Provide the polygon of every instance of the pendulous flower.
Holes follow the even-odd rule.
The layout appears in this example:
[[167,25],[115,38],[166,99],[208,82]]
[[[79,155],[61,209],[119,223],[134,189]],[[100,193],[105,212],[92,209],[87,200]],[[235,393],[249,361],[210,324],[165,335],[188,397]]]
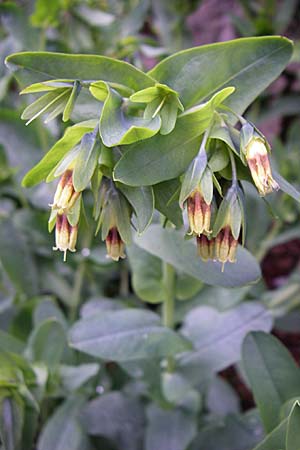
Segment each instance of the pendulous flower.
[[238,244],[238,240],[234,238],[230,225],[227,225],[219,231],[215,239],[215,258],[223,264],[227,262],[234,263],[236,260],[236,252]]
[[74,188],[73,181],[73,170],[67,169],[61,177],[59,182],[54,196],[54,200],[52,205],[52,209],[57,209],[63,211],[67,211],[71,209],[80,195],[80,192],[76,192]]
[[206,236],[202,234],[203,235],[197,236],[197,246],[198,254],[201,258],[202,260],[206,262],[209,260],[213,260],[215,256],[215,239],[213,238],[210,239]]
[[210,228],[211,214],[211,205],[206,202],[200,188],[198,186],[190,195],[187,200],[187,210],[190,229],[190,234],[195,234],[199,236],[204,233],[205,234],[210,234],[211,232]]
[[107,256],[114,260],[115,261],[119,261],[120,258],[123,259],[126,257],[124,250],[125,250],[125,245],[121,238],[121,237],[118,230],[116,226],[113,226],[109,231],[107,236],[105,240],[106,244],[107,252]]
[[56,218],[55,229],[55,238],[56,244],[53,250],[58,250],[64,252],[64,262],[66,259],[67,251],[76,252],[76,247],[75,249],[77,239],[78,229],[78,225],[72,226],[69,222],[66,214],[57,214]]

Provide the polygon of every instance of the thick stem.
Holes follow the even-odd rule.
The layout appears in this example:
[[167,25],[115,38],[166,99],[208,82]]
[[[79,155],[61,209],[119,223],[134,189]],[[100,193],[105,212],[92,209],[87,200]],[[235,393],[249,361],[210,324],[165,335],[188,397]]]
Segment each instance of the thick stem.
[[[171,265],[163,261],[163,280],[165,291],[165,299],[163,304],[162,313],[163,324],[164,326],[172,329],[174,326],[174,317],[175,295],[175,271],[172,265]],[[167,360],[167,371],[171,372],[174,371],[174,360],[171,356]]]

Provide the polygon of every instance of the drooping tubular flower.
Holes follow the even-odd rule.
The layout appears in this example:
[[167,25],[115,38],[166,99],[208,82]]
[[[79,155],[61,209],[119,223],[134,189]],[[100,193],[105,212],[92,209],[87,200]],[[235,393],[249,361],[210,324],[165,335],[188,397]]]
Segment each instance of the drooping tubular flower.
[[54,197],[53,204],[51,205],[52,209],[56,209],[64,211],[70,210],[74,205],[76,201],[80,195],[80,192],[76,192],[74,187],[73,180],[73,169],[67,169],[62,175],[58,184]]
[[113,180],[103,176],[100,186],[94,216],[96,220],[99,219],[96,234],[101,226],[101,239],[106,242],[107,256],[115,261],[125,258],[125,245],[131,243],[131,226],[130,222],[131,216],[131,207],[124,195],[118,190]]
[[217,216],[214,224],[212,236],[214,237],[214,258],[223,264],[223,271],[225,262],[235,263],[236,259],[236,252],[241,231],[244,226],[244,211],[242,201],[242,193],[239,187],[234,183],[228,190],[226,195],[223,199],[218,210]]
[[258,134],[250,124],[246,123],[241,130],[241,152],[244,154],[254,182],[261,196],[265,196],[267,194],[279,189],[279,185],[274,179],[272,173],[268,154],[270,150],[269,145],[263,135]]
[[77,239],[78,229],[78,225],[73,226],[69,223],[68,218],[66,214],[60,214],[58,213],[56,217],[55,230],[55,247],[53,247],[53,250],[58,250],[64,253],[64,261],[66,261],[66,257],[67,251],[76,252],[76,247],[75,249]]
[[213,260],[215,257],[215,239],[213,238],[209,238],[203,234],[199,236],[197,236],[197,245],[198,255],[200,256],[202,260],[206,262],[209,260]]
[[211,208],[211,204],[207,203],[203,195],[199,186],[190,194],[186,202],[187,204],[187,210],[190,229],[190,234],[195,234],[199,236],[204,233],[206,234],[210,234]]

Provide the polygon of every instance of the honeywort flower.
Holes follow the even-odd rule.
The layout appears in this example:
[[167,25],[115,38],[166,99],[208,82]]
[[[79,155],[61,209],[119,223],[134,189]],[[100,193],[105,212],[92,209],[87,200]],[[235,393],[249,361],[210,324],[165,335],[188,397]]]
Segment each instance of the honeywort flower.
[[64,253],[64,261],[66,261],[66,257],[67,251],[76,252],[76,247],[75,249],[77,239],[78,229],[78,225],[72,226],[69,222],[66,214],[57,214],[56,218],[55,229],[55,242],[56,244],[53,250],[58,250]]
[[121,258],[125,258],[125,244],[129,244],[131,241],[131,227],[130,223],[131,213],[131,207],[124,195],[118,190],[113,180],[103,177],[101,181],[97,202],[94,214],[95,219],[99,219],[96,234],[101,226],[101,239],[106,242],[107,253],[107,257],[117,261]]
[[203,235],[197,236],[197,246],[198,254],[201,258],[202,260],[206,262],[206,261],[214,259],[215,255],[215,239],[213,238],[210,239],[206,236],[202,234]]
[[58,184],[54,197],[53,204],[51,205],[53,209],[56,209],[64,211],[70,210],[74,205],[76,201],[80,195],[80,192],[76,192],[74,187],[73,180],[73,169],[67,169],[62,175]]
[[241,149],[244,154],[254,182],[261,196],[265,196],[267,194],[279,189],[278,183],[274,180],[271,169],[268,152],[271,150],[264,136],[255,131],[253,127],[248,122],[241,128]]
[[200,187],[197,187],[190,195],[187,200],[187,210],[190,229],[190,233],[199,236],[203,233],[208,234],[212,231],[210,230],[211,212],[211,204],[207,203],[201,191]]

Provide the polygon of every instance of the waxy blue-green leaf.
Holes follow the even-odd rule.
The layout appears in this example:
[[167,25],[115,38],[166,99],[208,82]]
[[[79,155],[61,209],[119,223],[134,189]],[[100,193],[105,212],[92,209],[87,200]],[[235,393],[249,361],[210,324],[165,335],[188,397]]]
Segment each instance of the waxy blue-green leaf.
[[279,185],[281,190],[290,196],[295,200],[300,203],[300,192],[292,185],[285,179],[276,171],[273,169],[272,171],[274,179]]
[[180,209],[178,199],[179,201],[179,196],[181,184],[179,178],[175,179],[169,180],[159,183],[153,186],[153,188],[155,199],[155,208],[160,212],[172,223],[177,227],[180,228],[183,224],[182,210]]
[[101,115],[99,129],[104,145],[111,147],[123,144],[131,144],[135,142],[150,138],[158,132],[161,126],[161,120],[158,115],[154,118],[146,119],[142,117],[132,116],[126,113],[126,107],[123,103],[123,98],[115,91],[110,88],[104,104]]
[[4,389],[0,389],[0,435],[1,443],[4,447],[4,450],[19,450],[22,440],[22,434],[24,422],[24,405],[21,396],[17,392]]
[[184,203],[193,191],[200,185],[200,181],[203,174],[207,165],[207,155],[206,151],[203,147],[196,157],[191,163],[188,168],[184,176],[180,193],[179,202],[182,209]]
[[79,81],[75,80],[72,90],[65,107],[63,114],[62,120],[65,122],[69,120],[74,108],[76,100],[81,90],[81,86]]
[[94,121],[85,121],[77,124],[67,129],[63,137],[54,144],[54,145],[42,159],[42,160],[27,173],[22,182],[23,187],[30,187],[43,181],[51,171],[66,154],[80,141],[84,134],[94,129],[96,122]]
[[300,405],[299,401],[296,401],[294,405],[290,415],[288,419],[287,433],[286,438],[286,450],[299,450],[300,448],[300,430],[299,426],[300,422]]
[[123,185],[125,184],[118,183],[118,188],[124,195],[132,206],[134,210],[136,216],[138,232],[142,234],[151,222],[153,216],[154,208],[154,196],[152,187],[148,186],[134,187]]
[[135,309],[125,309],[123,310],[102,313],[80,320],[74,324],[69,333],[69,342],[71,347],[90,355],[108,360],[117,361],[125,361],[138,359],[157,358],[161,358],[179,353],[191,348],[189,341],[183,338],[178,334],[171,330],[160,325],[160,318],[155,314],[148,311]]
[[233,287],[256,282],[260,277],[260,269],[258,264],[254,258],[248,251],[243,248],[239,247],[237,254],[237,262],[234,264],[226,264],[223,273],[221,263],[212,261],[204,262],[198,257],[195,243],[191,240],[185,240],[181,232],[173,229],[164,229],[158,225],[152,225],[140,236],[135,236],[135,243],[142,248],[152,254],[171,264],[178,270],[188,274],[208,284],[211,284],[228,287]]
[[291,57],[293,48],[291,41],[282,37],[273,36],[269,37],[259,37],[240,39],[226,42],[207,45],[181,51],[165,59],[150,71],[149,75],[158,81],[166,84],[178,92],[184,107],[188,108],[207,99],[218,90],[230,85],[236,88],[235,92],[225,103],[235,111],[241,114],[246,108],[283,70]]
[[261,332],[255,332],[248,335],[245,340],[243,346],[243,365],[248,380],[253,391],[254,397],[260,413],[266,432],[272,431],[280,422],[280,408],[286,401],[300,394],[300,371],[292,357],[284,346],[274,337]]
[[21,116],[22,120],[27,120],[26,125],[30,124],[32,121],[41,115],[50,112],[51,116],[57,109],[57,107],[61,105],[61,101],[65,105],[67,101],[67,97],[70,92],[70,88],[57,89],[49,92],[40,97],[27,107],[23,112]]
[[229,96],[234,92],[234,88],[229,87],[217,93],[207,102],[181,114],[177,119],[176,126],[172,133],[165,135],[157,135],[145,142],[137,143],[131,146],[126,147],[124,154],[115,167],[114,176],[115,180],[134,186],[141,185],[149,185],[177,177],[183,172],[198,152],[201,140],[200,136],[208,127],[213,117],[215,109]]
[[37,445],[37,450],[89,450],[90,448],[87,437],[80,424],[79,415],[85,402],[84,398],[79,396],[75,397],[71,397],[57,408],[44,425],[38,438]]
[[78,154],[75,160],[73,171],[73,182],[75,191],[79,192],[84,190],[88,185],[92,177],[96,167],[100,151],[100,143],[97,138],[97,129],[92,132],[87,133],[83,136]]
[[35,82],[47,81],[51,78],[56,79],[89,80],[100,80],[122,84],[136,91],[154,85],[154,81],[152,78],[130,64],[126,62],[103,56],[93,55],[74,55],[61,53],[45,52],[24,52],[10,55],[6,59],[7,66],[12,70],[19,81],[28,84]]
[[165,292],[163,282],[162,265],[162,261],[134,244],[133,244],[126,248],[131,270],[132,282],[133,288],[138,297],[147,302],[156,304],[162,302],[165,297]]
[[285,419],[270,433],[266,435],[266,437],[252,450],[272,450],[276,449],[281,450],[285,450],[287,425],[288,421],[289,420]]

